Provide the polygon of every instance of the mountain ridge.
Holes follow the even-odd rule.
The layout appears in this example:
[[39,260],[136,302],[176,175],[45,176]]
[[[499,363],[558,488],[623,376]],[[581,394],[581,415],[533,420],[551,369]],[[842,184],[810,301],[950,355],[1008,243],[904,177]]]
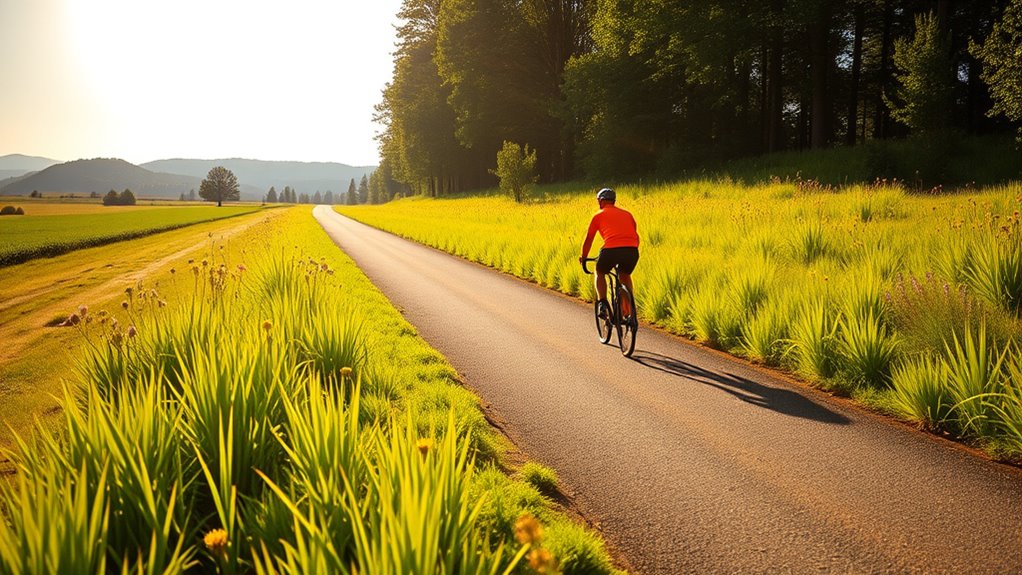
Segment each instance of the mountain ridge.
[[[118,158],[93,158],[53,164],[34,171],[28,170],[21,172],[16,168],[9,171],[0,171],[0,195],[27,195],[33,192],[87,194],[94,192],[102,195],[111,189],[117,190],[130,189],[139,197],[176,198],[198,188],[210,169],[219,165],[231,170],[238,177],[242,200],[259,201],[272,185],[281,191],[288,185],[299,193],[313,194],[317,191],[341,193],[346,191],[353,178],[357,184],[361,177],[370,175],[376,166],[353,166],[330,162],[271,161],[234,158],[208,160],[179,158],[155,161],[137,165]],[[5,165],[29,167],[53,160],[43,158],[27,161],[28,156],[11,155],[0,158],[9,162]]]

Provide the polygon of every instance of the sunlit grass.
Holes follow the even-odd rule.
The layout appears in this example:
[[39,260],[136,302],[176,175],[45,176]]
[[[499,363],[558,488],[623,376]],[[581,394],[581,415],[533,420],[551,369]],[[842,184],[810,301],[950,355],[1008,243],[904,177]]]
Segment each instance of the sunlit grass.
[[[477,478],[477,471],[499,464],[504,443],[484,420],[476,397],[459,385],[448,363],[421,340],[387,301],[333,245],[305,209],[293,209],[261,228],[238,254],[213,243],[205,256],[178,263],[176,272],[128,285],[114,306],[77,307],[69,313],[85,341],[64,391],[64,421],[59,432],[40,429],[19,439],[14,482],[0,484],[0,568],[1,572],[196,571],[231,573],[526,573],[536,557],[569,566],[577,557],[612,568],[599,540],[588,530],[565,523],[577,535],[553,554],[539,543],[518,541],[512,526],[500,531],[489,518],[509,504]],[[527,506],[553,529],[563,521],[540,495]]]
[[[1022,234],[1019,214],[1022,188],[1016,184],[952,195],[912,194],[895,182],[834,188],[798,179],[753,185],[711,180],[618,187],[618,205],[635,213],[643,243],[635,278],[640,315],[644,320],[752,360],[798,372],[822,387],[882,397],[898,393],[903,382],[932,379],[933,372],[948,375],[940,384],[946,393],[915,392],[916,401],[925,396],[932,404],[900,411],[920,424],[993,444],[1014,428],[995,423],[1011,412],[1006,401],[980,412],[985,423],[967,411],[983,402],[960,397],[948,405],[955,369],[921,367],[921,354],[952,363],[955,337],[964,347],[983,320],[990,343],[1002,351],[1022,333]],[[379,206],[337,207],[338,211],[361,221],[591,301],[592,281],[575,262],[587,222],[597,207],[590,190],[568,190],[561,186],[534,203],[517,204],[496,195],[435,200],[414,197]],[[963,347],[965,365],[981,361]],[[1004,365],[1018,352],[1012,344]]]

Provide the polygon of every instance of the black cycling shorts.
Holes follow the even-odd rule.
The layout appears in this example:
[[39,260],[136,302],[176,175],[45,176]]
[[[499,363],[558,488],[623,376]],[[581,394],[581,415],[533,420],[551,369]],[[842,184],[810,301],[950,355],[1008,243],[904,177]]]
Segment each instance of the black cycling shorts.
[[600,250],[596,265],[596,269],[598,273],[603,274],[607,273],[616,266],[619,268],[619,273],[626,274],[631,274],[635,268],[639,258],[639,252],[637,247],[619,247],[617,248],[604,248]]

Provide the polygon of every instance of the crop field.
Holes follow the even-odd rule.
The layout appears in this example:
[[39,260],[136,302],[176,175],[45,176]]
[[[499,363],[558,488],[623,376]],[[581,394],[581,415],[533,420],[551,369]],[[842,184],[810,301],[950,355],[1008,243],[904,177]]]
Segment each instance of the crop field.
[[83,248],[147,235],[197,223],[231,217],[254,212],[260,208],[256,206],[235,206],[215,208],[209,206],[173,207],[107,207],[97,212],[95,204],[57,204],[57,209],[48,204],[41,211],[52,215],[32,215],[36,204],[20,204],[26,208],[26,216],[7,216],[0,219],[0,266],[7,266],[39,257],[50,257]]
[[[1022,353],[1019,349],[1022,305],[1022,187],[1015,185],[950,195],[911,195],[898,185],[878,184],[834,189],[811,182],[778,182],[750,187],[726,181],[695,181],[661,186],[628,186],[618,189],[618,205],[635,213],[642,241],[640,262],[634,276],[643,320],[755,362],[793,371],[819,386],[850,395],[874,407],[934,431],[947,432],[1010,461],[1022,459]],[[595,290],[576,262],[587,224],[597,205],[590,190],[540,189],[534,200],[521,204],[496,196],[437,199],[409,198],[378,206],[338,207],[337,211],[374,226],[590,301]]]
[[12,461],[17,471],[0,489],[0,572],[106,572],[110,571],[258,573],[530,573],[558,566],[565,573],[614,573],[600,539],[555,511],[541,491],[556,481],[548,470],[527,464],[514,479],[502,471],[506,443],[487,425],[475,396],[459,385],[447,361],[425,343],[347,257],[333,245],[305,208],[278,209],[228,242],[211,242],[203,253],[162,266],[158,272],[120,288],[120,296],[103,306],[81,301],[65,311],[80,344],[62,390],[62,424],[21,434]]

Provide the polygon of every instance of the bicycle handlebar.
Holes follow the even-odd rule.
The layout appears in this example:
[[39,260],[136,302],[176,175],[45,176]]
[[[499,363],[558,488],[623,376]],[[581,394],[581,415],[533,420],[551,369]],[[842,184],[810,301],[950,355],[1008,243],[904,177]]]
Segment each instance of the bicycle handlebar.
[[588,269],[587,264],[589,262],[596,262],[598,258],[585,258],[582,262],[582,267],[584,272],[589,275],[592,275],[593,272]]

